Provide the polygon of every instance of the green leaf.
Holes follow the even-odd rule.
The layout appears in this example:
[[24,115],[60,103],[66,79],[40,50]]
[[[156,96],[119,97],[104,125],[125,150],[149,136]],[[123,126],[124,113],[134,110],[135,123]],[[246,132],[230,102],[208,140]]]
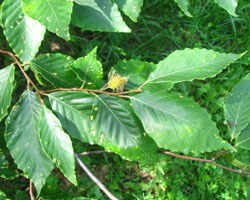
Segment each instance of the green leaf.
[[235,17],[239,16],[235,13],[236,8],[238,4],[238,0],[214,0],[215,2],[216,3],[222,8],[224,9],[230,14]]
[[118,5],[118,6],[132,21],[137,22],[137,19],[140,13],[142,5],[143,5],[143,0],[115,0],[115,1]]
[[82,86],[82,82],[78,79],[77,75],[73,72],[69,66],[74,60],[69,56],[64,55],[57,53],[55,54],[45,54],[41,56],[38,57],[31,62],[31,68],[36,72],[40,73],[43,77],[57,88],[61,87],[66,88],[74,88]]
[[37,96],[34,92],[26,90],[23,94],[19,102],[13,107],[11,112],[6,121],[6,128],[5,139],[9,150],[13,158],[19,169],[23,170],[25,174],[29,177],[34,184],[39,194],[44,183],[46,179],[49,175],[54,167],[52,163],[43,150],[40,144],[39,139],[38,127],[42,108],[41,104]]
[[72,24],[79,27],[84,29],[85,30],[97,31],[118,32],[131,32],[131,31],[124,22],[118,9],[118,6],[110,0],[104,0],[100,1],[94,0],[73,0],[77,3],[74,5],[72,17]]
[[69,29],[69,25],[71,17],[73,2],[70,0],[22,0],[22,6],[26,14],[34,19],[39,21],[42,24],[50,31],[57,34],[60,37],[66,40],[70,39]]
[[178,5],[180,8],[185,14],[186,15],[189,17],[193,17],[192,16],[188,10],[189,1],[187,0],[175,0],[175,1]]
[[245,149],[250,150],[250,122],[247,127],[244,129],[240,135],[237,140],[237,144],[234,146],[237,146],[243,149]]
[[0,200],[10,200],[9,197],[8,199],[6,195],[1,189],[0,192]]
[[232,124],[231,129],[230,127],[230,132],[232,139],[236,137],[240,134],[240,131],[244,129],[248,124],[250,121],[250,73],[242,79],[233,89],[232,92],[227,98],[225,102],[225,117],[228,122]]
[[1,148],[0,150],[0,177],[6,179],[13,179],[18,177],[19,175],[17,171],[13,169],[11,169],[11,168],[8,161],[5,156]]
[[123,159],[127,159],[133,161],[139,161],[147,163],[154,163],[158,160],[157,156],[157,152],[158,148],[154,141],[149,137],[143,133],[143,129],[138,119],[135,115],[129,102],[123,99],[117,97],[104,95],[96,96],[96,101],[94,109],[94,113],[95,129],[94,136],[99,140],[98,144],[104,147],[107,151],[111,151],[120,154]]
[[[140,86],[147,81],[149,74],[156,69],[156,65],[153,63],[149,63],[144,61],[136,60],[128,60],[130,61],[122,60],[124,61],[119,61],[114,67],[117,73],[123,77],[128,77],[128,81],[125,85],[125,89],[130,90],[136,89]],[[165,90],[170,89],[173,85],[173,83],[165,83],[163,84],[159,87],[160,84],[148,83],[147,85],[143,87],[143,90],[152,91],[156,90],[154,89],[161,90]]]
[[10,106],[11,102],[11,97],[13,90],[14,86],[13,81],[14,83],[14,73],[15,69],[13,64],[0,70],[0,122],[8,113],[8,107]]
[[71,91],[66,91],[64,92],[58,92],[52,93],[48,95],[49,97],[52,108],[57,115],[63,127],[70,135],[72,137],[88,143],[93,144],[95,140],[92,134],[93,132],[92,126],[93,116],[91,117],[92,110],[94,101],[94,96],[85,92]]
[[5,0],[2,7],[2,24],[5,36],[13,50],[18,56],[22,62],[28,62],[32,60],[38,51],[40,45],[44,37],[45,31],[46,31],[45,27],[38,22],[27,16],[23,11],[21,5],[21,0]]
[[51,159],[68,179],[75,185],[77,185],[77,182],[75,172],[75,166],[74,153],[72,145],[72,143],[69,136],[64,132],[61,126],[60,122],[52,112],[44,106],[43,107],[39,128],[40,138],[40,142],[43,148],[48,155]]
[[231,145],[224,141],[219,137],[219,133],[215,123],[211,120],[211,116],[202,108],[190,98],[181,96],[175,93],[157,92],[153,93],[144,93],[131,97],[133,107],[137,115],[141,120],[145,130],[155,141],[159,147],[169,149],[172,151],[179,151],[185,153],[194,152],[198,153],[209,152],[221,149],[234,149]]
[[202,49],[198,49],[194,48],[196,49],[191,49],[177,50],[172,53],[166,58],[159,62],[155,71],[151,73],[146,83],[173,83],[185,81],[191,81],[194,79],[200,79],[204,80],[204,79],[209,77],[213,77],[217,74],[228,65],[243,56],[245,54],[228,54],[215,52],[211,50]]
[[79,78],[88,85],[91,85],[96,83],[97,81],[102,79],[103,77],[103,73],[102,64],[97,60],[96,55],[97,51],[97,47],[93,49],[87,56],[79,58],[71,65],[72,70],[76,72],[77,73]]

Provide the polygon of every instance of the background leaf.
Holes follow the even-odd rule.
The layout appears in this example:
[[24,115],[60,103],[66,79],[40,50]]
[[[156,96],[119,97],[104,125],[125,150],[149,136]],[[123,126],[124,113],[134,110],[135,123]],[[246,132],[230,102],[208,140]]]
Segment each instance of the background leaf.
[[175,0],[175,1],[181,9],[185,14],[186,15],[190,17],[192,17],[192,16],[188,10],[188,4],[189,4],[188,0]]
[[225,118],[230,122],[228,123],[232,123],[230,130],[230,132],[232,139],[238,136],[241,130],[242,130],[247,126],[250,121],[250,73],[242,79],[233,89],[231,94],[229,95],[228,96],[225,102]]
[[72,137],[88,143],[93,144],[95,140],[91,133],[93,133],[91,115],[94,101],[94,97],[86,92],[70,91],[63,92],[58,92],[52,93],[48,95],[49,97],[52,108],[57,115],[63,127],[70,135]]
[[118,9],[118,6],[110,0],[101,0],[103,1],[95,0],[87,0],[89,1],[81,0],[73,0],[77,3],[74,5],[72,17],[72,24],[79,27],[84,29],[85,30],[97,31],[118,32],[129,32],[131,31],[124,22]]
[[235,11],[238,4],[238,0],[214,0],[215,2],[216,3],[221,7],[227,11],[227,12],[235,17],[237,17],[237,13],[236,15]]
[[69,66],[69,64],[73,63],[74,60],[69,56],[57,53],[55,54],[45,54],[38,57],[31,62],[31,67],[35,72],[40,73],[43,77],[57,88],[63,87],[64,88],[73,88],[80,87],[83,83],[78,79],[77,75],[73,72]]
[[172,53],[167,57],[158,63],[155,71],[151,73],[147,81],[149,83],[173,83],[185,81],[191,81],[194,79],[203,79],[214,76],[220,72],[224,68],[231,63],[243,56],[245,54],[228,54],[215,52],[211,50],[201,49],[186,49],[182,50],[177,50]]
[[13,90],[14,86],[13,81],[14,83],[14,73],[15,69],[13,64],[0,70],[0,122],[8,113],[8,107],[10,106],[11,102],[11,97]]
[[1,148],[0,149],[0,177],[6,179],[13,179],[18,177],[19,175],[17,171],[13,169],[11,169],[9,163],[4,154]]
[[245,149],[250,150],[250,122],[246,128],[245,128],[237,139],[237,144],[234,146],[237,146],[243,149]]
[[96,102],[94,112],[95,131],[93,134],[98,140],[98,144],[104,147],[107,151],[111,151],[120,154],[123,159],[127,159],[133,161],[140,161],[148,163],[157,162],[157,152],[158,148],[154,141],[149,137],[147,135],[143,135],[143,130],[139,121],[135,115],[128,101],[117,97],[104,95],[97,95],[96,98]]
[[2,24],[5,36],[13,50],[18,56],[23,63],[28,62],[32,60],[38,51],[40,45],[44,37],[45,31],[46,31],[45,27],[38,22],[27,16],[23,11],[21,5],[21,0],[5,0],[2,6]]
[[133,107],[137,115],[141,120],[145,130],[155,141],[159,147],[169,149],[172,151],[179,151],[185,153],[194,152],[198,153],[207,152],[220,149],[233,149],[233,147],[219,137],[219,132],[211,118],[206,111],[197,104],[187,97],[181,96],[175,93],[158,92],[153,93],[144,93],[131,97]]
[[71,66],[72,69],[77,73],[79,78],[87,85],[91,85],[96,83],[97,81],[102,79],[103,77],[103,71],[101,62],[97,60],[96,55],[97,51],[97,47],[93,49],[87,56],[79,58],[75,61],[73,63]]
[[42,108],[41,104],[37,96],[34,92],[28,90],[23,93],[19,102],[13,107],[11,112],[6,121],[6,128],[5,139],[9,150],[13,158],[19,169],[23,170],[25,174],[29,177],[34,184],[38,193],[39,194],[42,187],[50,173],[54,167],[52,163],[43,150],[40,144],[39,139],[38,127]]
[[1,189],[0,192],[0,200],[10,200],[9,197],[8,199],[6,195]]
[[34,19],[39,21],[42,24],[50,31],[57,34],[60,37],[66,40],[70,39],[69,31],[69,27],[68,27],[70,22],[73,4],[73,2],[68,0],[22,0],[22,6],[26,14]]
[[115,0],[115,1],[120,9],[125,13],[123,14],[126,14],[132,21],[137,22],[137,19],[140,13],[142,5],[143,5],[143,0]]
[[51,159],[68,179],[75,185],[77,185],[77,182],[75,172],[75,166],[74,153],[71,141],[69,137],[63,130],[61,126],[60,122],[52,112],[44,106],[42,111],[40,125],[39,123],[40,142],[43,148],[47,153]]

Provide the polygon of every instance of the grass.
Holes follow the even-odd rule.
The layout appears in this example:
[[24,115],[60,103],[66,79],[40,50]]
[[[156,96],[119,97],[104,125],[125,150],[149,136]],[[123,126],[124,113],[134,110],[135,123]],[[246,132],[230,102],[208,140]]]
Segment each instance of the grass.
[[[71,41],[67,43],[51,33],[47,33],[39,53],[46,53],[53,50],[52,46],[56,44],[61,48],[53,52],[58,52],[73,56],[75,58],[85,55],[98,45],[98,56],[104,66],[106,73],[117,61],[125,59],[138,59],[156,63],[175,50],[187,48],[206,48],[221,52],[241,53],[250,49],[250,2],[239,0],[239,6],[237,10],[238,18],[232,17],[211,0],[203,1],[191,1],[190,11],[194,17],[190,18],[184,15],[173,1],[167,0],[163,1],[159,0],[145,1],[138,23],[133,23],[124,16],[128,26],[132,29],[132,33],[106,33],[83,31],[78,28],[71,27]],[[132,199],[141,200],[162,200],[167,199],[172,200],[213,199],[224,200],[239,199],[246,199],[247,190],[249,179],[243,175],[231,173],[207,164],[183,160],[166,156],[157,166],[149,166],[125,161],[115,154],[85,156],[84,161],[91,169],[118,198],[128,200]],[[242,59],[231,65],[219,75],[214,78],[203,81],[194,81],[190,83],[177,84],[174,89],[191,97],[205,107],[212,116],[213,120],[217,122],[219,130],[224,138],[227,129],[223,112],[223,104],[226,96],[237,83],[250,69],[250,51]],[[54,171],[52,176],[48,181],[42,194],[49,196],[51,200],[56,193],[66,195],[70,198],[78,196],[86,196],[102,200],[107,199],[94,184],[84,174],[78,167],[77,172],[79,184],[77,188],[71,185],[62,177],[58,171]],[[28,185],[26,180],[20,178],[14,181],[3,181],[9,187],[0,187],[12,199],[24,199]],[[249,152],[243,151],[239,154],[235,154],[219,159],[220,163],[230,167],[234,167],[229,162],[233,157],[249,164]],[[96,146],[84,145],[75,141],[75,152],[101,149]],[[1,32],[1,44],[7,45]],[[196,156],[213,157],[215,153]]]

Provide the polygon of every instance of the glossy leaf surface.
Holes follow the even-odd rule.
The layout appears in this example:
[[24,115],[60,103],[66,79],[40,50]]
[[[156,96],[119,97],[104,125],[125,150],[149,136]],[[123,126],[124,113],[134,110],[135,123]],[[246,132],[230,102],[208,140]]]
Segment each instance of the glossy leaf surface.
[[69,31],[69,27],[68,27],[70,22],[73,4],[74,3],[70,0],[22,0],[22,6],[26,14],[34,19],[39,21],[42,24],[50,31],[57,34],[60,37],[66,40],[70,39]]
[[172,53],[167,57],[158,63],[155,71],[151,73],[147,81],[149,83],[173,83],[185,81],[191,81],[194,79],[203,79],[215,76],[217,74],[228,65],[238,59],[245,54],[231,54],[221,53],[215,52],[211,50],[201,49],[186,49],[182,50],[177,50]]
[[54,114],[48,109],[44,106],[42,111],[40,125],[39,123],[40,142],[43,148],[47,153],[51,159],[68,179],[75,185],[77,185],[77,182],[75,172],[75,166],[74,153],[72,145],[72,143],[69,137],[63,130],[61,126],[60,122]]
[[80,81],[76,74],[73,72],[69,66],[69,64],[73,63],[74,60],[69,56],[57,53],[55,54],[45,54],[38,57],[31,62],[31,67],[35,72],[39,73],[48,81],[57,88],[74,88],[79,87],[82,85],[82,81]]
[[38,22],[27,16],[23,11],[21,5],[21,0],[5,0],[2,6],[2,24],[5,36],[13,50],[18,56],[22,62],[28,62],[32,60],[38,51],[39,48],[44,37],[44,34],[46,30],[45,27]]
[[98,31],[117,32],[130,32],[130,30],[125,23],[122,18],[117,5],[110,0],[101,0],[103,1],[95,0],[73,0],[76,2],[74,5],[72,17],[72,24],[86,30]]
[[143,5],[143,0],[115,0],[115,1],[118,5],[118,6],[132,21],[137,22],[137,19],[140,13],[142,5]]
[[85,92],[66,91],[64,92],[57,92],[49,94],[49,97],[52,108],[56,113],[63,127],[70,135],[72,137],[88,143],[93,144],[95,140],[92,134],[93,131],[92,126],[93,116],[91,119],[91,115],[93,107],[94,99],[93,95],[91,95]]
[[192,17],[192,16],[188,10],[188,6],[189,2],[188,0],[175,0],[178,5],[181,9],[187,16]]
[[10,106],[11,102],[11,98],[13,90],[14,84],[13,85],[14,79],[14,72],[15,70],[14,65],[10,65],[10,66],[4,68],[0,70],[0,122],[8,113],[8,107]]
[[215,0],[213,1],[219,5],[219,6],[223,8],[230,14],[236,17],[237,17],[237,13],[236,15],[235,11],[238,4],[238,0]]
[[102,64],[96,59],[97,48],[94,48],[87,56],[79,58],[71,65],[71,68],[77,73],[79,78],[87,85],[91,85],[96,83],[97,81],[102,79],[103,77],[103,73]]
[[219,133],[215,123],[211,120],[211,116],[209,116],[205,109],[201,108],[198,104],[194,102],[190,98],[181,96],[175,93],[157,92],[159,93],[143,93],[132,97],[131,99],[134,110],[142,122],[145,130],[155,141],[159,147],[169,149],[172,151],[179,151],[184,153],[195,152],[197,153],[208,152],[220,149],[233,149],[233,147],[219,137]]
[[242,79],[233,89],[232,92],[227,98],[225,102],[225,116],[226,120],[230,123],[232,123],[230,130],[230,132],[232,139],[236,137],[240,134],[240,131],[244,129],[248,124],[250,121],[250,73]]
[[11,112],[6,121],[6,128],[5,139],[9,150],[13,158],[19,169],[23,170],[25,174],[29,177],[34,184],[39,194],[44,183],[54,167],[51,161],[43,150],[40,144],[39,139],[38,127],[40,119],[42,108],[41,104],[37,96],[34,92],[26,90],[23,94],[19,102],[13,107]]

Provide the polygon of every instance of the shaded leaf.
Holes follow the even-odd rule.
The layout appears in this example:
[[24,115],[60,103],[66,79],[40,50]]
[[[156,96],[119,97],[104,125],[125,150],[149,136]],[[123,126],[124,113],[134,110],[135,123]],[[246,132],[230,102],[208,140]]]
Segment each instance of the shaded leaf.
[[239,137],[238,136],[237,142],[235,146],[237,146],[243,149],[245,149],[250,150],[250,122],[247,127],[243,130]]
[[22,6],[26,14],[34,19],[39,21],[42,24],[50,31],[57,34],[60,37],[66,40],[70,40],[69,29],[69,25],[71,17],[73,2],[70,0],[22,0]]
[[185,14],[186,15],[189,17],[193,17],[192,16],[188,10],[189,1],[187,0],[175,0],[175,1],[181,9]]
[[14,83],[14,73],[15,69],[13,64],[0,70],[0,122],[8,113],[8,107],[10,106],[11,102],[11,97],[13,90],[14,86],[13,81]]
[[208,152],[221,149],[234,149],[231,145],[224,141],[219,136],[219,132],[208,113],[190,98],[181,96],[175,93],[157,92],[153,93],[144,93],[131,97],[133,107],[137,115],[141,120],[145,130],[155,141],[159,147],[169,149],[172,151],[179,151],[184,153],[195,152],[197,153]]
[[6,179],[13,179],[18,177],[19,175],[17,171],[13,169],[11,169],[8,161],[5,156],[3,152],[0,147],[0,177]]
[[219,73],[223,69],[228,65],[243,56],[245,54],[231,54],[221,53],[215,52],[211,50],[201,49],[186,49],[182,50],[177,50],[172,53],[167,57],[158,63],[155,71],[151,73],[146,83],[173,83],[185,81],[191,81],[194,79],[200,79],[204,80],[206,78],[212,77]]
[[224,9],[230,14],[235,17],[237,17],[237,13],[236,15],[235,11],[238,4],[238,0],[214,0],[215,2],[216,3],[222,8]]
[[74,60],[69,56],[57,53],[55,54],[45,54],[38,57],[31,62],[31,67],[35,72],[40,73],[43,77],[57,88],[63,87],[64,88],[73,88],[80,87],[83,83],[78,79],[77,75],[73,72],[69,66],[69,64],[73,63]]
[[139,161],[148,163],[152,163],[157,162],[157,152],[158,148],[154,141],[148,136],[143,134],[143,130],[139,121],[135,115],[133,111],[131,106],[129,105],[129,101],[113,96],[100,95],[96,97],[96,101],[94,111],[95,130],[94,135],[98,140],[98,144],[104,147],[108,151],[116,152],[118,154],[124,159],[127,159],[133,161]]
[[10,200],[9,197],[8,199],[6,195],[1,189],[0,192],[0,200]]
[[118,6],[110,0],[101,0],[103,1],[95,0],[73,0],[77,3],[74,5],[72,17],[72,24],[79,27],[84,29],[85,30],[97,31],[118,32],[129,32],[131,31],[124,22],[118,9]]
[[45,27],[38,22],[27,16],[23,11],[21,5],[21,0],[5,0],[2,6],[2,24],[5,36],[13,50],[18,56],[22,62],[28,62],[32,60],[38,51],[39,48],[44,37],[45,31],[46,31]]
[[125,13],[123,14],[126,14],[132,21],[137,22],[137,19],[140,13],[142,5],[143,5],[143,0],[115,0],[115,1],[120,9]]
[[96,83],[97,81],[102,79],[103,77],[103,73],[102,64],[97,60],[96,55],[97,51],[97,47],[93,49],[87,56],[79,58],[76,61],[75,60],[71,66],[74,72],[75,71],[77,73],[79,78],[88,85],[91,85]]
[[44,106],[42,111],[40,125],[39,123],[40,142],[43,148],[48,155],[51,159],[68,179],[75,185],[77,185],[77,182],[75,172],[75,166],[74,153],[72,145],[72,143],[69,137],[63,130],[61,126],[60,122],[52,112]]
[[93,144],[95,140],[92,134],[93,131],[92,126],[93,115],[91,118],[91,115],[94,101],[94,97],[86,92],[70,91],[63,92],[58,92],[52,93],[48,95],[49,97],[52,108],[56,113],[59,119],[62,124],[63,128],[67,130],[71,137],[78,139],[84,142],[89,142],[87,143]]
[[19,102],[13,107],[11,112],[6,121],[6,128],[5,139],[9,150],[13,158],[19,169],[23,170],[25,174],[29,177],[34,184],[39,194],[42,187],[50,173],[54,167],[52,163],[43,150],[40,144],[39,139],[38,127],[42,108],[41,104],[37,96],[34,92],[28,90],[23,93]]
[[236,137],[240,134],[240,131],[244,129],[248,124],[250,121],[250,73],[242,79],[233,89],[231,94],[229,95],[228,96],[225,102],[225,117],[229,122],[233,124],[230,129],[230,132],[232,139]]

